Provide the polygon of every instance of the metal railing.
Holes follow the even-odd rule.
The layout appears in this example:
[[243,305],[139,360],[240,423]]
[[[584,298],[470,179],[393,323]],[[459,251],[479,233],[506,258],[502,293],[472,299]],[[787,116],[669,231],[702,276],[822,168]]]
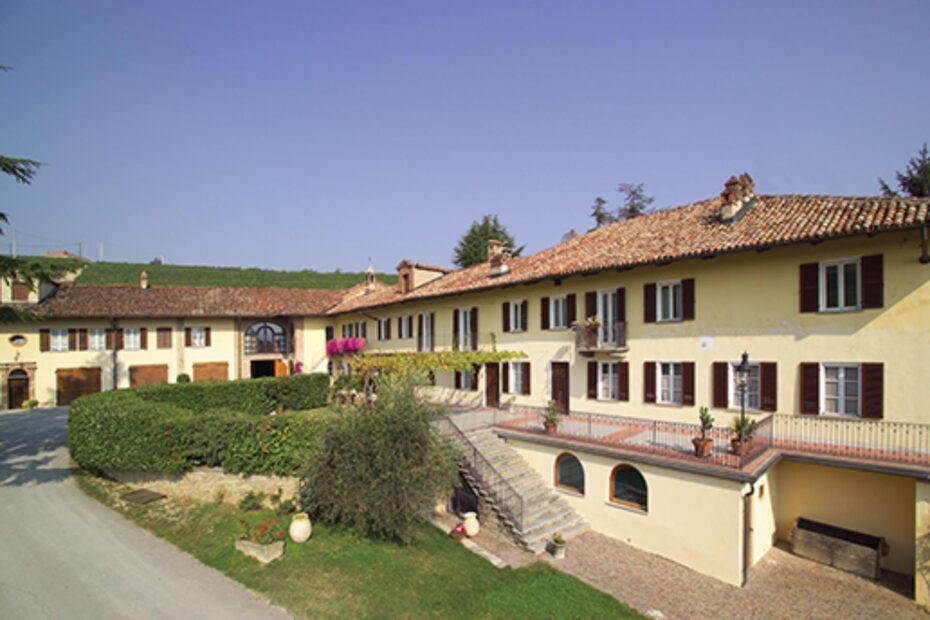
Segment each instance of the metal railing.
[[606,351],[623,349],[627,349],[627,325],[625,321],[619,321],[612,324],[605,324],[594,327],[590,327],[579,324],[574,326],[576,350],[584,351],[595,351],[602,350]]
[[498,471],[449,417],[443,417],[436,421],[437,430],[441,436],[458,447],[462,458],[485,492],[492,496],[498,507],[510,520],[516,529],[522,532],[524,521],[524,502],[523,498]]
[[774,447],[791,451],[867,460],[930,466],[930,425],[916,423],[827,416],[776,414],[774,418]]
[[244,354],[247,355],[272,353],[279,354],[287,354],[291,353],[288,341],[286,334],[276,334],[273,339],[260,338],[255,335],[248,334],[244,336]]

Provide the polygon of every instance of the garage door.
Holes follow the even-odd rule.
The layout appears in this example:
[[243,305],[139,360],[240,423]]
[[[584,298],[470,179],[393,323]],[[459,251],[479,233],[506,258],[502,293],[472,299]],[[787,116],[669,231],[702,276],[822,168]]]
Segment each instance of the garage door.
[[195,363],[193,366],[193,381],[224,381],[228,379],[228,362],[212,362],[210,363]]
[[136,365],[129,367],[130,385],[134,386],[164,384],[168,382],[168,365]]
[[58,405],[66,405],[80,396],[101,392],[101,368],[69,368],[56,370],[56,392]]

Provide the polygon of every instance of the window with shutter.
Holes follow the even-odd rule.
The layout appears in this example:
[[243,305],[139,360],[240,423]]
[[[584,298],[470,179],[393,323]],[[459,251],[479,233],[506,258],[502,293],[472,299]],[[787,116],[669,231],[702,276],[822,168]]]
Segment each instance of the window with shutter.
[[777,364],[774,362],[762,362],[760,365],[760,410],[768,412],[775,412],[777,409]]
[[692,406],[695,402],[695,366],[694,362],[683,362],[681,365],[681,404],[685,406]]
[[502,307],[502,331],[506,333],[510,332],[511,318],[511,302],[503,302]]
[[862,399],[861,412],[862,418],[877,419],[883,419],[883,402],[884,398],[883,381],[883,363],[863,363],[861,367]]
[[[478,348],[478,307],[472,307],[470,314],[470,341],[465,341],[470,343],[470,349],[475,352]],[[474,388],[477,389],[477,384]]]
[[522,368],[522,375],[523,384],[521,392],[524,395],[531,395],[531,388],[530,384],[531,378],[531,367],[530,362],[521,362],[520,364]]
[[40,352],[48,352],[50,349],[50,329],[39,329],[40,339]]
[[799,367],[800,397],[800,410],[801,414],[816,415],[820,412],[820,393],[819,384],[820,380],[819,376],[820,372],[819,363],[801,363]]
[[550,298],[548,297],[541,298],[540,313],[540,324],[542,330],[550,330]]
[[617,398],[621,401],[629,401],[629,363],[624,361],[617,364],[617,386],[618,393]]
[[648,283],[644,285],[644,301],[643,305],[644,309],[644,323],[652,323],[656,322],[656,298],[657,296],[655,283]]
[[819,264],[815,262],[800,265],[799,272],[799,304],[800,312],[817,312],[819,308]]
[[587,398],[593,400],[598,398],[598,362],[594,361],[589,361],[587,364]]
[[164,349],[171,348],[172,344],[172,327],[159,327],[157,330],[157,347],[160,349]]
[[865,309],[878,308],[883,308],[883,256],[879,254],[875,255],[863,256],[860,261],[862,286],[861,307]]
[[643,365],[643,384],[644,402],[651,403],[656,403],[656,371],[657,363],[653,361],[646,361]]

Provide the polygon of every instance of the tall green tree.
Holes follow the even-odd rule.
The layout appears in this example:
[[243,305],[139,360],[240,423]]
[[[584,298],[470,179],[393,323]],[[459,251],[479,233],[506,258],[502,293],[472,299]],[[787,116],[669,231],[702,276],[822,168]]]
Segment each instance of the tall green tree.
[[928,152],[928,144],[925,142],[916,157],[911,158],[903,172],[896,172],[896,180],[899,191],[893,190],[884,179],[879,178],[879,183],[884,196],[898,196],[900,191],[907,196],[918,197],[930,197],[930,152]]
[[620,183],[616,189],[621,196],[622,204],[615,211],[607,208],[607,201],[600,197],[596,197],[589,216],[595,220],[595,226],[599,227],[616,222],[631,219],[651,212],[650,208],[655,198],[646,194],[644,183]]
[[617,221],[617,216],[606,207],[607,201],[599,196],[595,198],[594,203],[591,208],[591,212],[590,216],[595,220],[596,227],[600,227],[607,224]]
[[495,239],[501,241],[511,252],[512,256],[519,256],[525,246],[516,247],[514,239],[505,226],[500,223],[497,215],[485,215],[481,221],[474,221],[466,232],[460,239],[454,250],[453,261],[457,266],[464,268],[479,264],[488,260],[487,251],[488,240]]

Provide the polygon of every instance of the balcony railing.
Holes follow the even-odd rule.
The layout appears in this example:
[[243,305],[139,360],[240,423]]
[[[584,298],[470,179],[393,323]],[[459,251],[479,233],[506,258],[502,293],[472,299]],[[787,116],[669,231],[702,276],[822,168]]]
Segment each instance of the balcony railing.
[[580,324],[574,326],[576,349],[583,352],[612,351],[621,351],[627,349],[626,321],[617,321],[619,322],[601,324],[596,326],[587,326]]
[[244,337],[244,355],[267,354],[271,353],[285,355],[290,353],[286,334],[275,335],[273,338],[261,337],[254,335],[246,334]]

